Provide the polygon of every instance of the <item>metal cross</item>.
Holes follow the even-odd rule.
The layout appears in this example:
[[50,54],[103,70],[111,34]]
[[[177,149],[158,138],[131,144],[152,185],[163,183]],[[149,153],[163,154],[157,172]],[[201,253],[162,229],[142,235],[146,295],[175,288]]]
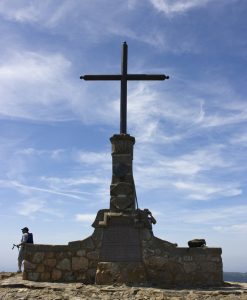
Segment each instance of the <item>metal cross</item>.
[[162,80],[169,79],[169,76],[167,76],[163,74],[128,74],[127,72],[128,50],[128,46],[126,42],[123,43],[122,52],[122,57],[121,74],[113,75],[88,75],[80,76],[80,79],[95,81],[104,80],[117,80],[121,81],[121,87],[120,110],[120,134],[126,134],[127,132],[127,81],[130,80]]

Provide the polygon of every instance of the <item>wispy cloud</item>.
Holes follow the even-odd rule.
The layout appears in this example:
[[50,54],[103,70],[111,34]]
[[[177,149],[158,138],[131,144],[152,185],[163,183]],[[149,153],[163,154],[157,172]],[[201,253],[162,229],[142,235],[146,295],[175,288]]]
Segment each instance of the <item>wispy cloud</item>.
[[23,184],[19,182],[12,180],[0,180],[0,185],[4,186],[5,187],[13,188],[17,190],[21,193],[29,195],[30,193],[30,191],[42,192],[43,193],[54,194],[75,199],[81,200],[81,197],[78,196],[71,193],[68,193],[61,191],[58,190],[45,188],[39,187]]
[[31,198],[23,201],[18,205],[17,210],[16,212],[20,215],[26,216],[27,217],[34,218],[37,213],[41,213],[50,215],[58,217],[63,217],[63,213],[62,213],[57,209],[52,208],[48,207],[47,202],[39,198]]
[[231,183],[229,184],[225,183],[216,183],[216,184],[212,182],[208,184],[204,183],[200,183],[199,181],[191,182],[181,181],[177,181],[173,183],[172,184],[179,190],[184,190],[190,192],[187,196],[188,198],[196,200],[206,200],[214,198],[219,198],[232,197],[237,196],[242,194],[242,190],[236,183],[235,185]]
[[246,107],[242,109],[240,108],[237,110],[235,107],[235,111],[231,111],[229,108],[223,112],[211,113],[210,115],[206,114],[202,117],[201,122],[201,126],[206,128],[209,127],[216,127],[228,125],[232,125],[247,122],[247,111]]
[[150,0],[150,1],[154,7],[156,9],[159,11],[164,13],[169,16],[171,15],[184,13],[192,9],[205,6],[209,3],[213,1],[211,0],[199,0],[201,1],[195,0]]
[[53,177],[46,177],[44,176],[40,179],[42,179],[42,181],[46,182],[53,186],[63,186],[65,185],[70,187],[71,186],[91,185],[101,185],[106,183],[106,179],[95,175],[85,175],[85,176],[69,178]]
[[53,159],[58,159],[67,151],[64,149],[59,149],[49,150],[45,150],[37,149],[29,147],[30,148],[26,148],[18,150],[16,152],[17,155],[24,155],[31,156],[29,155],[38,156],[42,156],[42,155],[50,157]]
[[239,223],[237,224],[236,224],[228,226],[227,225],[225,226],[214,226],[213,228],[214,230],[222,233],[222,232],[231,233],[232,233],[232,232],[236,234],[236,233],[241,234],[246,234],[247,232],[247,223]]
[[231,163],[223,160],[221,153],[221,149],[225,147],[221,145],[212,145],[205,149],[201,149],[197,150],[190,154],[186,154],[174,159],[168,157],[166,161],[160,161],[160,165],[163,166],[167,170],[172,173],[176,173],[181,175],[185,175],[189,176],[198,174],[200,172],[211,170],[215,168],[223,167],[227,167],[231,165]]
[[40,199],[29,199],[20,203],[20,208],[17,210],[18,214],[26,216],[33,216],[34,214],[35,213],[41,211],[45,206],[45,201],[43,201]]
[[109,166],[111,161],[111,157],[110,157],[109,153],[105,152],[100,153],[98,152],[91,152],[79,151],[77,155],[78,156],[78,160],[80,163],[89,164],[97,164],[101,163],[102,166],[102,164],[106,164]]
[[[0,90],[0,116],[3,118],[21,118],[44,121],[47,120],[69,120],[74,116],[68,117],[69,107],[68,101],[71,96],[71,91],[75,89],[70,82],[68,73],[70,67],[70,63],[62,54],[44,54],[25,51],[13,51],[6,60],[3,60],[0,66],[0,79],[2,83]],[[14,80],[15,84],[11,84]]]
[[[142,17],[143,5],[146,7],[147,3],[140,3],[140,1],[132,0],[123,2],[119,0],[117,6],[115,0],[103,0],[98,3],[88,1],[78,2],[77,0],[61,1],[58,3],[50,1],[36,2],[28,2],[21,5],[17,3],[13,4],[8,1],[2,0],[0,7],[0,14],[6,19],[12,22],[22,23],[26,23],[34,26],[38,24],[41,27],[52,32],[56,32],[69,38],[81,35],[85,35],[87,40],[94,44],[106,39],[115,37],[123,39],[135,40],[149,45],[158,47],[164,51],[179,52],[195,52],[195,43],[187,35],[186,40],[180,39],[179,43],[174,43],[175,40],[168,37],[170,31],[154,26],[149,26]],[[176,11],[181,11],[191,5],[184,5],[182,7],[177,2],[175,6],[170,4],[167,6],[170,13]],[[159,11],[162,6],[162,2],[152,4]],[[107,11],[104,7],[110,7]],[[76,23],[76,27],[72,25]]]
[[[69,10],[71,6],[67,3],[61,0],[60,6],[55,5],[51,1],[33,2],[28,1],[23,3],[17,1],[10,3],[9,1],[3,0],[0,4],[0,14],[6,18],[6,19],[11,20],[22,23],[42,23],[46,25],[52,25],[63,17],[66,9]],[[47,16],[47,18],[44,17]]]
[[[177,153],[172,155],[167,155],[158,150],[156,151],[154,147],[144,147],[138,150],[138,156],[135,162],[135,177],[140,189],[143,190],[162,189],[160,190],[172,189],[175,191],[183,193],[185,198],[193,200],[200,200],[221,199],[227,197],[233,197],[243,194],[244,183],[238,177],[230,176],[234,171],[239,162],[232,160],[228,160],[227,149],[224,145],[213,144],[206,147],[200,147],[186,154],[182,154]],[[225,178],[225,174],[228,174],[228,178]]]
[[239,145],[245,147],[247,146],[247,132],[241,132],[237,134],[236,134],[231,138],[230,142],[234,145]]
[[201,223],[213,225],[214,229],[220,222],[222,227],[225,223],[229,225],[230,222],[231,226],[235,224],[238,224],[244,220],[246,220],[247,209],[247,205],[232,205],[228,207],[220,207],[208,209],[200,210],[193,210],[193,213],[188,211],[184,211],[183,216],[181,216],[186,223],[194,223],[201,224]]
[[[192,178],[196,175],[210,170],[211,171],[215,169],[224,168],[230,167],[232,163],[225,160],[222,155],[222,151],[224,148],[224,146],[215,144],[207,147],[197,149],[187,154],[167,156],[157,151],[151,150],[148,148],[143,148],[139,153],[138,162],[138,166],[141,172],[150,174],[151,171],[152,177],[155,173],[162,174],[162,169],[167,176],[175,175],[179,175],[188,177]],[[142,168],[146,168],[147,164],[150,169],[146,173]],[[148,162],[144,160],[144,156],[148,157]],[[153,151],[153,153],[148,153],[148,151]]]

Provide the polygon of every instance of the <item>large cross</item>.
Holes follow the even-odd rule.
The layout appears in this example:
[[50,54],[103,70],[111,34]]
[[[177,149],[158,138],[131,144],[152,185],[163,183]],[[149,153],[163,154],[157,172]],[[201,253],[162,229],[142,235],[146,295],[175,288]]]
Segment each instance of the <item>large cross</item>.
[[126,134],[127,132],[127,81],[130,80],[162,80],[169,79],[169,76],[167,76],[163,74],[128,74],[127,72],[128,50],[128,46],[126,42],[123,43],[122,52],[122,57],[121,74],[113,75],[88,75],[80,76],[80,79],[96,81],[103,80],[120,80],[121,82],[121,87],[120,110],[120,134]]

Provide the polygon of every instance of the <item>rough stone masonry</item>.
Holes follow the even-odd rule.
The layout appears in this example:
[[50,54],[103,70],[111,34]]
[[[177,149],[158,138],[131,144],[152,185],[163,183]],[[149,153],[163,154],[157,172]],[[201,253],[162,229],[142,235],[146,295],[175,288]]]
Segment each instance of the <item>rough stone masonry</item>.
[[223,282],[223,277],[221,253],[221,248],[209,248],[205,246],[192,248],[182,248],[172,243],[159,239],[153,235],[152,228],[148,214],[143,210],[137,208],[134,182],[132,170],[133,152],[135,138],[127,134],[114,135],[110,140],[112,144],[112,180],[110,190],[110,208],[99,211],[93,224],[94,231],[91,236],[83,240],[68,243],[68,245],[39,245],[25,244],[25,258],[23,278],[34,281],[69,282],[75,282],[105,284],[124,283],[130,285],[141,285],[169,287],[195,287],[220,286]]

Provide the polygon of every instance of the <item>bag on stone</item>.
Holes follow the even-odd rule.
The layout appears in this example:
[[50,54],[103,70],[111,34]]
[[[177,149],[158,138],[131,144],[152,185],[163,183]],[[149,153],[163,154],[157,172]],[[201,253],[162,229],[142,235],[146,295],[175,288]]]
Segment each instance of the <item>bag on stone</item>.
[[28,238],[26,243],[32,243],[33,245],[33,234],[32,233],[28,233]]
[[197,247],[202,247],[206,246],[206,242],[205,239],[196,239],[188,241],[188,244],[190,248]]

